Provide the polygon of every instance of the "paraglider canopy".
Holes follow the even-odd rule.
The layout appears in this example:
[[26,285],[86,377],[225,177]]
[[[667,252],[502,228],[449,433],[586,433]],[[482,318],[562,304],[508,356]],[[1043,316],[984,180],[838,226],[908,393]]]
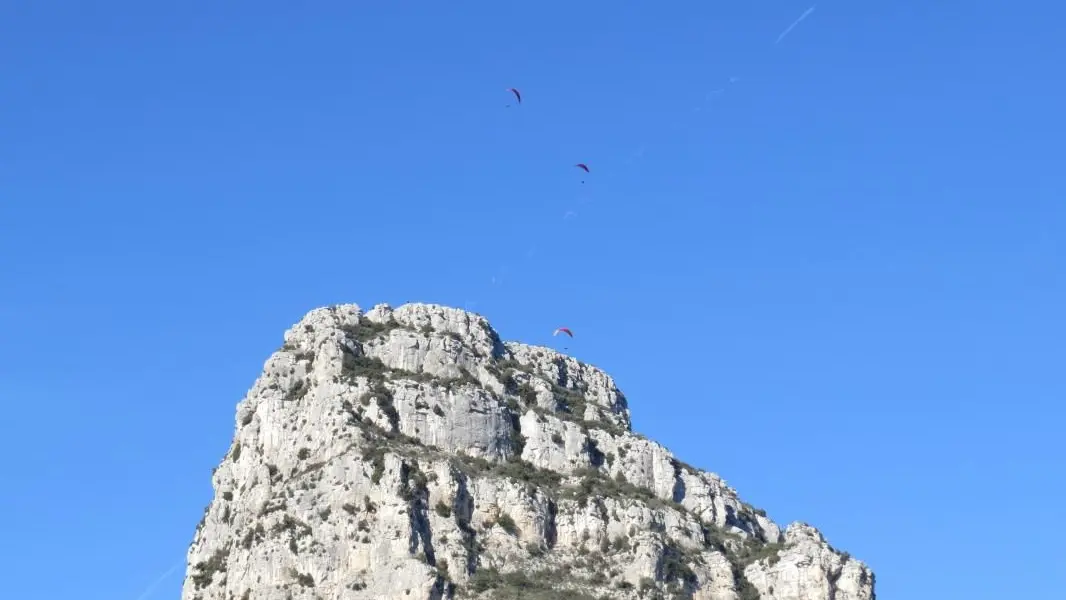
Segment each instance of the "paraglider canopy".
[[518,103],[521,104],[522,101],[520,91],[515,88],[511,87],[513,88],[508,88],[507,91],[510,91],[516,98]]
[[568,328],[564,327],[560,327],[553,332],[553,336],[557,336],[561,333],[565,333],[567,335],[572,338],[574,337],[572,331]]
[[[587,173],[589,173],[589,169],[587,165],[584,163],[578,163],[574,166],[581,169]],[[583,184],[584,180],[582,179],[581,183]]]

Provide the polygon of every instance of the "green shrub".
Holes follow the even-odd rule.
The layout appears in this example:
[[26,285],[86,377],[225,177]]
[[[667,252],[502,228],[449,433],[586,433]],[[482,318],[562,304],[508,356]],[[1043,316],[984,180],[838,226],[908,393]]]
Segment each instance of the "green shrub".
[[503,530],[513,536],[517,536],[519,532],[517,525],[511,516],[506,513],[502,513],[499,517],[497,522]]
[[696,581],[696,575],[688,565],[684,554],[673,544],[669,544],[665,549],[661,565],[662,573],[662,579],[667,582],[672,582],[681,580],[687,583],[691,583]]
[[356,356],[349,355],[345,361],[343,375],[350,380],[360,377],[365,377],[371,380],[381,380],[392,373],[393,370],[386,366],[379,358],[362,355]]
[[291,401],[295,401],[303,399],[309,391],[309,386],[306,381],[302,379],[298,379],[292,388],[286,395],[286,400]]
[[561,570],[544,570],[530,574],[523,572],[510,572],[502,574],[495,569],[479,569],[470,579],[470,589],[476,593],[492,590],[491,597],[495,600],[597,600],[594,596],[566,589],[567,575]]
[[361,342],[366,342],[386,334],[393,330],[402,326],[392,318],[385,323],[379,323],[372,321],[364,316],[360,316],[358,322],[353,325],[347,325],[341,328],[348,336],[357,341]]
[[211,583],[215,573],[226,571],[226,558],[227,554],[225,549],[221,548],[217,550],[205,561],[198,562],[193,568],[194,572],[192,578],[195,590],[205,587]]
[[522,403],[526,406],[537,406],[537,391],[528,383],[523,382],[517,389],[517,393]]
[[553,384],[552,387],[558,409],[583,420],[587,402],[585,396],[578,391],[563,387],[557,384]]
[[382,478],[385,467],[384,457],[386,450],[383,446],[373,445],[364,448],[362,454],[363,461],[371,464],[373,469],[371,476],[371,480],[374,484],[378,484]]
[[293,569],[289,572],[297,581],[301,586],[306,587],[313,588],[315,584],[313,577],[309,574],[304,574]]

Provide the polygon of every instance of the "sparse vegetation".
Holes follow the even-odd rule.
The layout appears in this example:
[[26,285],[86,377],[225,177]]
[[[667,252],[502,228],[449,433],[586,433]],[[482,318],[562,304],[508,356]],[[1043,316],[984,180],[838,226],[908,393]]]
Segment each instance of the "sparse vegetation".
[[361,377],[364,377],[372,381],[381,381],[391,374],[393,370],[386,366],[379,358],[362,355],[355,356],[350,354],[346,356],[344,364],[344,376],[351,380]]
[[384,446],[376,445],[369,445],[363,449],[362,456],[363,461],[372,464],[371,482],[375,484],[379,484],[383,475],[385,467],[384,457],[386,449]]
[[563,589],[560,584],[566,580],[566,576],[559,570],[544,570],[528,575],[524,572],[510,572],[502,574],[495,569],[480,569],[471,577],[470,586],[472,591],[479,593],[491,590],[493,600],[597,600],[596,597],[581,592]]
[[751,582],[747,580],[742,570],[739,571],[734,568],[734,578],[738,594],[738,600],[761,600],[761,596],[758,591]]
[[520,459],[525,447],[526,441],[526,437],[523,435],[518,427],[518,418],[512,418],[513,430],[511,438],[513,455],[513,459],[516,460]]
[[515,395],[518,393],[519,385],[513,374],[509,372],[501,377],[498,370],[493,369],[492,371],[503,384],[505,393],[511,395]]
[[507,513],[500,513],[497,523],[504,531],[513,536],[517,536],[519,532],[517,525],[512,517]]
[[282,519],[271,528],[272,533],[291,532],[296,538],[302,538],[311,535],[312,529],[308,524],[286,513]]
[[661,499],[648,489],[626,482],[624,476],[612,479],[597,470],[585,468],[575,472],[575,476],[582,477],[578,486],[567,489],[565,495],[577,499],[580,504],[584,504],[591,497],[596,496],[633,498],[643,502],[652,508],[659,509],[670,508],[685,513],[685,508],[675,502]]
[[309,386],[304,379],[297,379],[292,387],[288,392],[285,398],[288,401],[297,401],[303,399],[309,391]]
[[315,583],[313,577],[309,574],[300,573],[294,569],[290,569],[290,575],[296,579],[296,580],[301,586],[306,587],[313,588]]
[[544,553],[544,549],[539,543],[530,541],[526,546],[526,549],[529,554],[534,557],[541,557]]
[[409,503],[428,494],[427,488],[428,482],[426,475],[420,469],[417,463],[404,463],[402,467],[401,475],[403,487],[401,493],[402,497]]
[[194,585],[194,589],[200,589],[209,585],[212,581],[215,574],[226,571],[226,560],[228,548],[219,548],[205,561],[198,562],[193,568],[194,572],[192,578]]
[[783,544],[777,543],[763,543],[755,541],[747,537],[739,547],[733,554],[743,567],[765,559],[770,567],[774,565],[781,559],[779,554],[783,547]]
[[557,432],[556,432],[551,435],[552,442],[558,446],[564,446],[564,440],[562,436]]
[[435,512],[440,516],[446,518],[450,518],[452,513],[451,507],[442,501],[438,501],[435,507]]
[[583,419],[586,407],[586,398],[581,392],[564,387],[557,384],[553,384],[552,389],[557,405],[558,410],[569,414],[579,419]]
[[688,565],[689,559],[677,546],[672,543],[667,543],[663,556],[661,567],[661,571],[662,581],[670,583],[680,580],[686,584],[692,584],[696,582],[696,578],[695,574]]
[[460,387],[466,385],[479,386],[480,382],[470,373],[467,370],[460,368],[460,374],[456,377],[448,379],[440,378],[435,378],[443,387],[446,391],[451,392]]
[[399,429],[399,414],[393,402],[393,397],[391,393],[377,395],[376,399],[378,406],[386,416],[389,422],[391,432],[397,432]]
[[357,324],[353,325],[347,325],[341,328],[349,337],[361,343],[364,343],[383,336],[395,329],[402,327],[398,322],[391,318],[385,323],[379,323],[371,320],[364,316],[360,316]]
[[537,395],[536,390],[528,383],[524,382],[517,387],[517,394],[520,400],[525,406],[532,407],[537,406]]
[[263,523],[256,523],[255,528],[247,531],[241,539],[241,548],[245,549],[252,548],[252,545],[265,539],[266,539],[266,531],[263,527]]
[[561,474],[545,469],[540,469],[522,459],[517,459],[503,463],[494,463],[483,459],[461,455],[455,459],[458,467],[469,475],[490,475],[520,481],[536,488],[551,491],[558,489],[562,479]]

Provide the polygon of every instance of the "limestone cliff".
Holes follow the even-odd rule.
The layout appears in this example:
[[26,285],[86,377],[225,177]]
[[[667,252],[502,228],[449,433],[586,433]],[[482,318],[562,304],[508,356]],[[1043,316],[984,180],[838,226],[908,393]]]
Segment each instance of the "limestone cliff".
[[394,310],[384,304],[364,313],[354,304],[313,310],[285,334],[284,345],[267,360],[263,373],[237,407],[236,432],[230,448],[213,475],[214,495],[189,551],[182,600],[242,600],[515,598],[752,600],[873,600],[874,575],[865,564],[833,549],[815,528],[796,522],[783,531],[763,512],[743,502],[721,478],[682,463],[662,446],[631,431],[627,401],[608,374],[549,349],[501,341],[488,322],[475,314],[436,305],[408,304]]

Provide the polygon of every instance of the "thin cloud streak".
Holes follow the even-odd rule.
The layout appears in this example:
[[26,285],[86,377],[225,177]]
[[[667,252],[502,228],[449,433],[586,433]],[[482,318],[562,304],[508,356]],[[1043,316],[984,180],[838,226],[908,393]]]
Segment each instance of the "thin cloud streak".
[[780,43],[790,32],[814,12],[816,5],[813,5],[804,12],[804,13],[779,35],[775,43],[776,44]]
[[146,600],[151,596],[161,583],[174,573],[174,572],[185,564],[185,560],[184,559],[169,569],[154,582],[145,589],[135,600]]

